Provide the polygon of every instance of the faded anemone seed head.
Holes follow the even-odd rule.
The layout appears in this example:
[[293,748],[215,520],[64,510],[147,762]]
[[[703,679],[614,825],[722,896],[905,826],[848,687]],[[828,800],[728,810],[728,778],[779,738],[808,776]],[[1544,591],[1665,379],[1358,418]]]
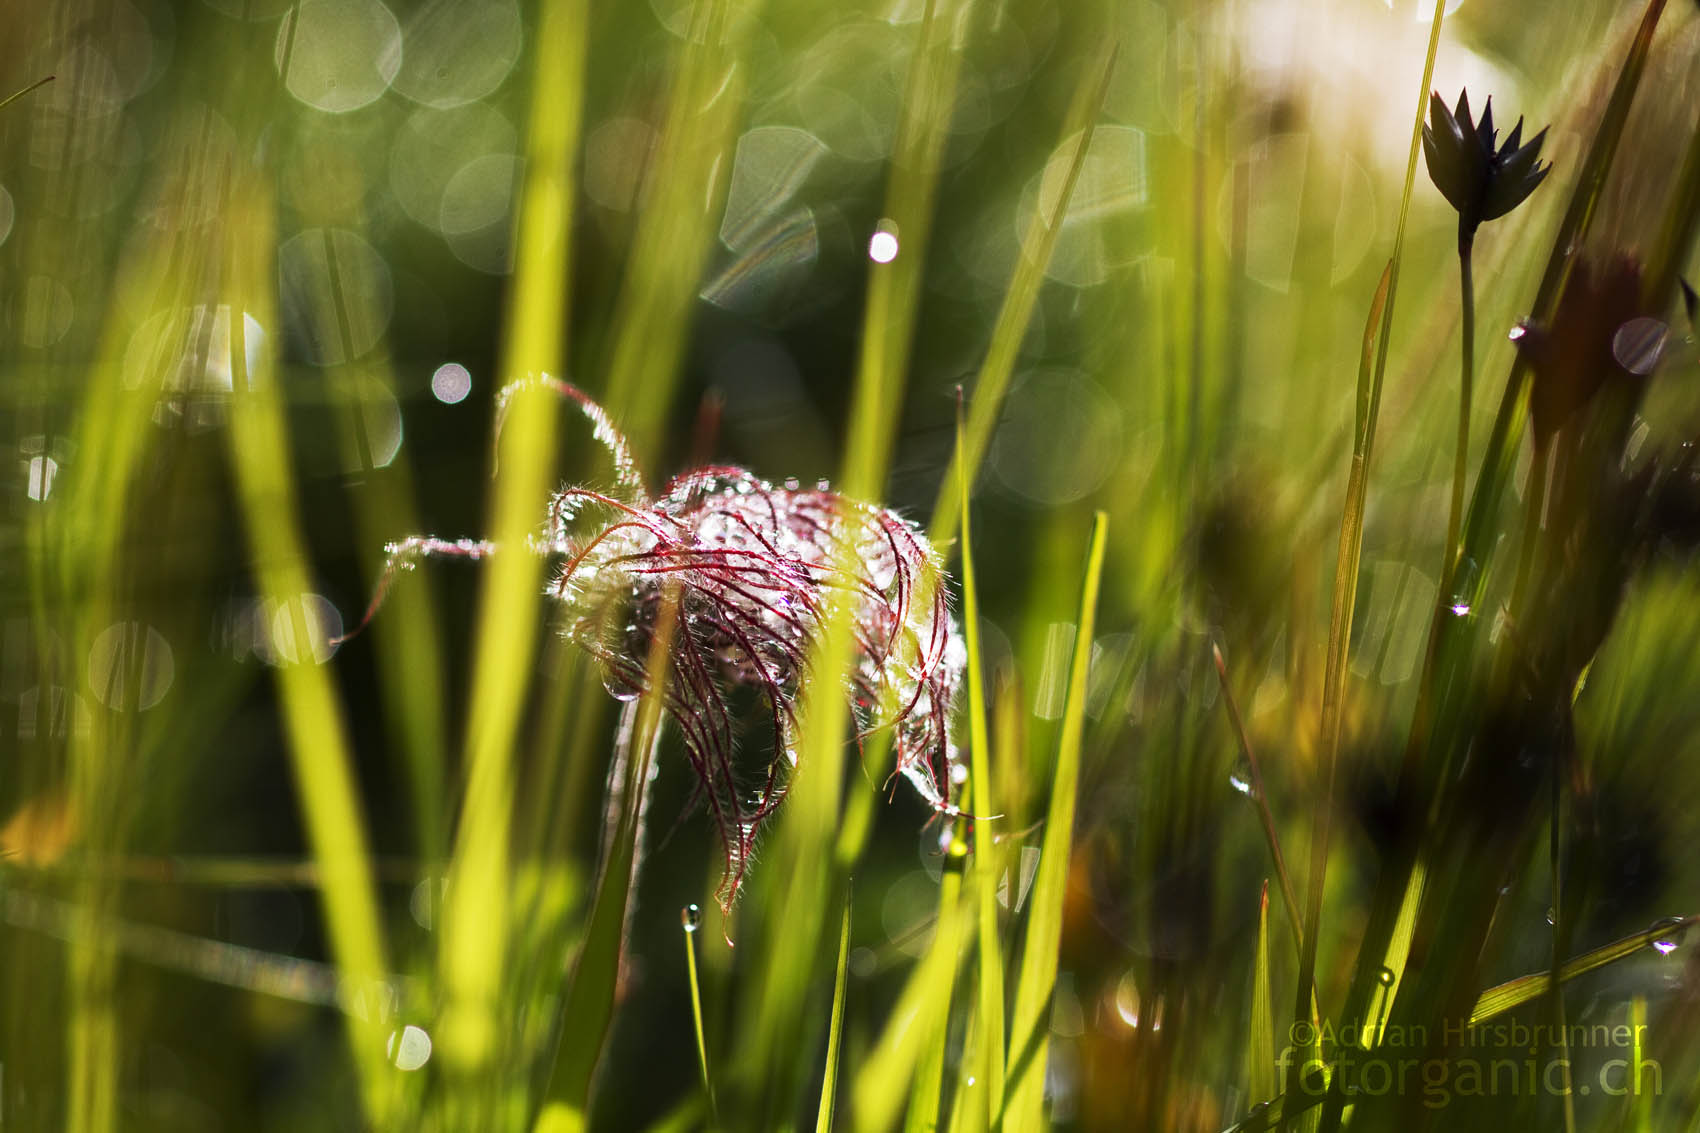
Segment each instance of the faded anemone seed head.
[[1469,241],[1480,224],[1507,214],[1529,196],[1550,172],[1551,166],[1538,160],[1546,133],[1545,127],[1525,144],[1520,144],[1524,120],[1520,117],[1502,146],[1497,146],[1490,96],[1479,122],[1473,121],[1466,91],[1461,92],[1455,109],[1448,109],[1436,91],[1431,93],[1430,120],[1422,130],[1424,153],[1431,180],[1459,214],[1460,241]]
[[[897,769],[937,812],[952,813],[954,751],[949,725],[965,662],[962,641],[950,617],[944,573],[937,556],[918,528],[888,509],[848,498],[825,486],[774,485],[734,466],[695,469],[671,481],[656,498],[621,499],[578,488],[559,492],[551,507],[547,546],[567,559],[548,590],[565,608],[564,633],[598,659],[610,694],[627,701],[649,692],[648,660],[670,586],[678,607],[667,647],[670,673],[661,695],[698,778],[697,788],[726,852],[726,871],[718,896],[726,908],[736,899],[759,828],[782,802],[798,757],[798,710],[816,645],[834,603],[848,602],[856,645],[847,689],[858,738],[890,726]],[[747,773],[736,764],[737,726],[731,698],[738,687],[756,691],[770,718],[772,754],[764,768]]]
[[[965,665],[965,647],[949,613],[947,580],[938,556],[920,530],[891,510],[834,492],[824,482],[806,489],[791,480],[778,487],[739,467],[712,466],[681,474],[651,498],[626,440],[603,409],[575,386],[550,377],[533,377],[510,384],[498,397],[497,429],[519,390],[542,386],[577,405],[613,459],[615,483],[606,491],[568,486],[551,497],[544,532],[529,539],[530,551],[563,560],[546,591],[563,606],[562,632],[596,658],[609,693],[628,702],[653,691],[680,734],[698,782],[692,800],[702,799],[723,846],[727,866],[717,897],[728,912],[742,885],[757,833],[785,798],[798,756],[800,702],[828,617],[845,608],[853,631],[854,657],[845,688],[858,740],[889,727],[897,769],[938,814],[959,814],[951,795],[962,779],[949,728]],[[492,542],[416,536],[390,545],[383,577],[357,632],[372,619],[394,579],[427,557],[485,558],[499,549]],[[738,690],[754,691],[769,715],[773,751],[762,768],[737,765]],[[651,690],[650,662],[659,636],[667,651],[664,688]]]

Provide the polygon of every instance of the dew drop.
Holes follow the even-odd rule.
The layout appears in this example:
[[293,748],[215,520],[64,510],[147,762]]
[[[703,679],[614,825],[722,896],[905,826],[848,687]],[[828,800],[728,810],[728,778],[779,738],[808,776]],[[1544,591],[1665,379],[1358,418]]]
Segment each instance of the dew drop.
[[1686,926],[1682,917],[1670,917],[1655,923],[1654,928],[1666,930],[1650,942],[1650,947],[1662,955],[1672,955],[1680,945],[1683,932]]
[[1238,792],[1249,797],[1253,797],[1253,788],[1248,778],[1235,771],[1229,773],[1229,782],[1231,787]]
[[607,693],[616,700],[623,702],[629,702],[637,700],[641,694],[641,689],[634,687],[616,674],[604,670],[602,682]]
[[1378,980],[1383,987],[1391,987],[1395,981],[1395,974],[1390,967],[1383,966],[1378,974]]
[[870,238],[868,249],[869,258],[876,263],[888,263],[895,259],[899,250],[898,237],[888,221],[882,221],[880,226]]
[[682,927],[688,933],[694,933],[700,925],[702,916],[700,908],[696,903],[690,903],[683,907],[680,914]]
[[1546,911],[1545,918],[1548,924],[1556,924],[1556,915],[1554,909],[1550,906]]

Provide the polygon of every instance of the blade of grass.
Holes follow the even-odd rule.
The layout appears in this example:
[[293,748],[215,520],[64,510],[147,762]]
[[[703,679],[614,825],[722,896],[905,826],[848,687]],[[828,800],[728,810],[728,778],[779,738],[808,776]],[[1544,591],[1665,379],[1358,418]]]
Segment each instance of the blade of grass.
[[55,75],[48,75],[16,91],[0,100],[0,110],[39,88],[55,80]]
[[1303,939],[1300,919],[1302,914],[1293,889],[1264,787],[1260,766],[1244,727],[1242,718],[1233,695],[1220,647],[1212,643],[1212,652],[1225,702],[1239,743],[1250,769],[1253,798],[1258,810],[1266,841],[1276,872],[1294,943],[1296,955],[1303,952]]
[[[1391,314],[1391,303],[1403,218],[1393,257],[1383,271],[1367,318],[1360,355],[1354,447],[1340,529],[1333,593],[1322,704],[1323,785],[1313,812],[1308,894],[1300,940],[1300,963],[1294,1011],[1295,1032],[1314,1036],[1296,1061],[1300,1066],[1316,1058],[1317,1030],[1308,1026],[1316,1000],[1314,988],[1316,946],[1324,890],[1340,728],[1340,705],[1343,695],[1359,571],[1369,472]],[[1289,1064],[1283,1090],[1293,1091],[1295,1068]],[[1434,46],[1432,38],[1424,88],[1432,69]],[[1407,171],[1406,195],[1408,204],[1411,169]],[[1438,37],[1438,8],[1433,36]],[[1375,350],[1379,334],[1381,350]]]
[[917,1070],[933,1037],[921,1021],[942,1016],[941,1002],[947,1005],[958,968],[966,910],[959,905],[947,917],[940,917],[926,952],[912,970],[880,1036],[858,1070],[853,1087],[853,1128],[870,1133],[887,1130],[894,1124],[912,1074]]
[[[942,1096],[944,1060],[956,971],[954,964],[943,986],[927,999],[915,1024],[920,1036],[918,1062],[911,1086],[909,1107],[904,1127],[906,1133],[933,1133],[938,1127]],[[941,879],[938,916],[933,947],[950,956],[961,957],[966,916],[962,899],[963,877],[968,851],[959,820],[949,845]]]
[[538,1133],[566,1133],[586,1128],[592,1080],[612,1019],[639,863],[651,768],[662,732],[673,635],[678,631],[679,592],[674,586],[664,592],[647,660],[644,696],[624,705],[616,752],[615,772],[622,784],[601,870],[583,942],[562,998],[553,1055],[543,1105],[534,1127]]
[[1023,233],[1017,262],[993,326],[987,353],[974,382],[969,421],[942,482],[928,535],[936,547],[949,543],[959,511],[948,504],[959,480],[973,484],[983,459],[1065,217],[1094,135],[1096,123],[1108,92],[1118,50],[1114,41],[1106,41],[1076,91],[1064,124],[1062,138],[1074,140],[1065,177],[1048,211],[1036,207]]
[[1268,882],[1266,878],[1262,888],[1254,966],[1253,991],[1247,1042],[1247,1081],[1250,1098],[1255,1102],[1274,1098],[1277,1088],[1275,1073],[1276,1058],[1274,1041],[1276,1022],[1272,1000],[1268,937]]
[[1077,625],[1052,786],[1037,873],[1034,883],[1015,999],[1007,1098],[1003,1110],[1003,1127],[1016,1133],[1043,1129],[1043,1087],[1047,1063],[1050,1008],[1055,986],[1081,753],[1088,671],[1104,559],[1107,517],[1101,510],[1095,517],[1080,598]]
[[701,912],[697,905],[691,903],[682,912],[683,943],[686,956],[694,1035],[704,1091],[707,1098],[713,1127],[720,1125],[715,1094],[709,1068],[703,1021],[703,1013],[696,952],[696,934],[700,926]]
[[[509,831],[513,808],[515,743],[540,621],[542,562],[522,549],[541,516],[551,483],[556,433],[556,407],[550,390],[531,382],[514,397],[497,445],[497,472],[489,500],[493,541],[510,552],[491,557],[480,597],[466,738],[468,776],[459,829],[452,848],[445,914],[439,938],[439,964],[445,1002],[437,1047],[455,1083],[476,1081],[500,1049],[497,1001],[505,981],[509,910]],[[541,6],[524,175],[516,210],[514,282],[503,344],[504,370],[513,378],[562,371],[573,192],[571,176],[581,117],[588,0],[550,0]]]
[[[262,597],[293,613],[297,659],[282,657],[275,671],[297,791],[313,854],[319,867],[332,956],[348,987],[379,986],[388,972],[365,824],[358,798],[346,724],[327,670],[315,662],[300,596],[312,590],[300,531],[287,429],[269,339],[248,343],[244,317],[230,319],[232,384],[228,451],[244,518],[244,533]],[[241,234],[245,243],[230,250],[236,290],[230,310],[252,314],[262,326],[275,325],[265,274],[275,247],[268,199],[251,184],[233,192],[230,231]],[[376,1010],[349,1013],[350,1035],[369,1121],[386,1124],[384,1019]]]
[[951,119],[961,55],[950,32],[954,21],[968,16],[973,0],[927,0],[915,53],[907,76],[902,115],[898,125],[882,220],[900,240],[898,253],[887,262],[871,263],[842,483],[845,493],[864,499],[880,499],[901,403],[919,306],[937,187],[939,166]]
[[[960,546],[960,584],[962,589],[970,759],[970,812],[981,816],[973,824],[974,878],[977,919],[977,956],[976,1027],[972,1048],[964,1060],[965,1069],[976,1077],[988,1107],[988,1128],[998,1129],[1004,1086],[1004,969],[996,896],[1000,856],[991,817],[997,813],[993,787],[978,590],[972,548],[969,463],[965,460],[959,463],[957,483],[961,529]],[[957,452],[962,453],[964,428],[959,408]]]
[[[1599,947],[1567,961],[1558,970],[1555,982],[1562,984],[1662,942],[1674,941],[1689,929],[1700,923],[1700,914],[1662,922]],[[1554,980],[1551,970],[1520,976],[1484,991],[1478,998],[1470,1017],[1471,1025],[1492,1019],[1547,993]]]
[[847,977],[849,931],[850,927],[850,901],[847,893],[843,912],[835,976],[834,994],[828,1028],[828,1044],[822,1074],[820,1099],[817,1111],[816,1133],[830,1133],[836,1094]]
[[671,404],[701,283],[701,269],[712,239],[712,223],[731,171],[729,145],[743,101],[740,95],[744,73],[736,60],[743,30],[754,20],[742,17],[734,0],[695,0],[686,41],[680,46],[675,78],[645,188],[645,197],[612,322],[613,336],[604,406],[621,425],[640,462],[655,455]]

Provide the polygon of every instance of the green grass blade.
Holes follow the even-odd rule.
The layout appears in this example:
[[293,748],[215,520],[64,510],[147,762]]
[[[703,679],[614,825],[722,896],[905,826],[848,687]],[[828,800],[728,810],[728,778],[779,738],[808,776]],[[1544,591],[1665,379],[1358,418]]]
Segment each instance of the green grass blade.
[[[948,978],[927,1000],[915,1025],[920,1035],[918,1062],[911,1086],[910,1103],[904,1127],[906,1133],[934,1133],[938,1128],[942,1096],[944,1059],[956,973],[953,965]],[[968,848],[959,828],[952,835],[940,884],[939,914],[932,947],[945,955],[961,958],[966,917],[962,901],[963,873],[967,858]]]
[[879,1038],[856,1074],[853,1092],[855,1130],[875,1133],[892,1128],[907,1094],[906,1088],[936,1039],[928,1022],[945,1016],[961,957],[965,910],[959,905],[936,923],[933,938],[919,963],[914,966]]
[[921,30],[909,71],[884,204],[884,221],[899,239],[899,251],[889,262],[872,264],[860,340],[860,350],[841,486],[846,493],[864,499],[880,498],[907,375],[908,362],[918,315],[942,152],[949,130],[961,57],[950,33],[954,22],[973,0],[927,0]]
[[[1004,993],[1004,966],[996,895],[1001,864],[993,816],[998,814],[993,781],[978,590],[973,558],[970,507],[970,479],[966,461],[959,463],[957,482],[961,528],[960,567],[966,659],[970,768],[968,809],[980,818],[973,825],[973,876],[977,917],[976,1025],[973,1046],[964,1060],[965,1076],[972,1073],[987,1104],[989,1127],[996,1128],[1004,1089],[1005,1030]],[[962,452],[963,428],[959,412],[957,452]]]
[[[302,647],[300,660],[278,666],[277,679],[297,790],[313,854],[319,866],[332,955],[348,987],[373,988],[383,985],[388,971],[365,825],[354,776],[354,762],[342,709],[328,671],[313,661],[311,650]],[[311,577],[301,537],[286,420],[268,343],[246,343],[245,319],[231,319],[233,382],[228,449],[245,522],[246,540],[262,596],[295,613],[294,641],[311,641],[299,595],[311,592]],[[382,1126],[390,1093],[385,1090],[384,1018],[370,1006],[349,1013],[350,1035],[370,1121]],[[237,264],[269,265],[271,227],[268,200],[252,188],[237,195],[231,209],[233,228],[253,242],[232,255]],[[272,325],[268,287],[257,269],[237,273],[243,293],[230,305],[233,311],[253,312],[262,325]],[[245,370],[250,353],[258,360],[258,373]]]
[[1275,1040],[1276,1019],[1272,1000],[1268,934],[1268,883],[1266,879],[1262,888],[1254,966],[1252,1002],[1247,1040],[1247,1081],[1250,1099],[1254,1103],[1274,1098],[1277,1090]]
[[1024,230],[1017,262],[993,326],[987,353],[975,380],[968,424],[944,478],[928,535],[937,547],[950,542],[959,510],[948,505],[958,480],[974,481],[999,416],[1000,409],[1072,196],[1087,155],[1115,65],[1117,46],[1106,40],[1093,69],[1089,70],[1077,89],[1061,137],[1074,140],[1066,175],[1048,212],[1035,211]]
[[1003,1112],[1003,1128],[1019,1133],[1043,1129],[1043,1088],[1048,1052],[1049,1016],[1056,978],[1083,734],[1088,671],[1105,550],[1107,515],[1096,513],[1082,588],[1056,764],[1037,873],[1033,885],[1014,1008],[1007,1100]]
[[817,1112],[816,1133],[830,1133],[836,1096],[847,979],[850,921],[850,901],[847,893],[842,919],[835,978],[834,993],[828,1030],[828,1043],[822,1075],[820,1098]]
[[[1307,901],[1301,935],[1300,964],[1294,1015],[1296,1023],[1308,1022],[1313,1009],[1316,944],[1324,889],[1335,770],[1340,727],[1340,712],[1358,581],[1369,470],[1393,283],[1396,258],[1383,271],[1366,322],[1360,355],[1356,433],[1339,537],[1330,622],[1322,708],[1323,788],[1315,803]],[[1379,331],[1383,349],[1372,368]],[[1283,1088],[1290,1093],[1293,1087],[1290,1076]]]
[[[437,1048],[458,1081],[471,1082],[490,1067],[502,1045],[498,1003],[506,977],[510,879],[509,838],[514,796],[514,756],[524,695],[532,680],[532,660],[542,619],[542,561],[525,551],[527,537],[540,521],[552,480],[558,407],[550,390],[534,382],[513,397],[498,443],[497,475],[489,501],[493,541],[508,552],[490,558],[481,594],[466,737],[468,775],[459,828],[452,850],[446,908],[439,941],[439,963],[445,1003]],[[552,0],[541,7],[524,176],[517,205],[514,278],[503,346],[505,371],[511,378],[562,371],[572,209],[572,158],[580,131],[587,0]]]
[[[1558,971],[1556,982],[1561,984],[1640,952],[1661,942],[1675,942],[1689,929],[1700,923],[1700,914],[1662,922],[1599,947],[1565,962]],[[1489,1020],[1547,993],[1554,981],[1550,970],[1521,976],[1484,991],[1477,1001],[1469,1019],[1472,1024]]]
[[707,1055],[696,947],[696,936],[701,920],[701,910],[694,904],[686,906],[681,915],[684,947],[686,956],[694,1035],[700,1071],[714,1126],[719,1127],[718,1109]]
[[554,1055],[544,1102],[535,1127],[538,1133],[563,1133],[585,1129],[593,1076],[614,1014],[616,993],[639,863],[651,768],[662,732],[673,635],[678,631],[679,593],[670,587],[663,597],[647,661],[646,692],[640,699],[625,704],[617,744],[615,770],[622,784],[619,795],[609,803],[619,809],[610,816],[613,825],[583,941],[563,996]]
[[676,71],[615,313],[604,406],[621,426],[640,461],[655,456],[676,386],[701,283],[701,269],[713,238],[713,223],[731,171],[730,145],[743,103],[741,93],[744,75],[736,60],[743,30],[754,20],[742,17],[734,0],[701,0],[693,5],[689,33],[680,48]]

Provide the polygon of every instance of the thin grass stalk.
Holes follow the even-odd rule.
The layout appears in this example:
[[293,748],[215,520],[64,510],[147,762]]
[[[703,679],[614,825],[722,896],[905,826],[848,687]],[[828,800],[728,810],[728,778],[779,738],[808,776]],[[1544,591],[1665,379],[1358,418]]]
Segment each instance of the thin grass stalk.
[[652,766],[663,730],[672,637],[678,630],[678,591],[670,585],[663,598],[647,660],[646,694],[623,705],[610,782],[619,784],[610,798],[606,846],[587,927],[562,998],[543,1104],[533,1127],[537,1133],[574,1133],[587,1127],[592,1080],[612,1021],[632,909],[631,897],[639,872]]
[[696,938],[701,919],[701,911],[696,904],[687,905],[681,914],[684,950],[686,957],[694,1035],[701,1078],[708,1103],[713,1126],[718,1127],[720,1123],[712,1079],[710,1074],[704,1029],[702,1003],[696,949]]
[[[494,542],[511,552],[492,556],[480,598],[466,739],[468,780],[451,861],[445,913],[439,940],[439,964],[445,1002],[437,1045],[455,1083],[474,1084],[487,1070],[501,1043],[497,1004],[505,980],[509,923],[509,829],[513,813],[514,753],[525,689],[529,687],[541,613],[542,562],[523,549],[542,512],[551,484],[556,432],[556,407],[549,391],[536,383],[515,395],[497,444],[497,474],[489,497]],[[516,210],[514,279],[503,340],[503,370],[512,377],[562,372],[573,205],[572,159],[581,126],[587,0],[546,0],[541,9],[523,179]]]
[[919,36],[907,77],[884,204],[884,216],[899,240],[899,251],[889,262],[871,264],[842,480],[844,493],[857,498],[880,499],[902,400],[919,307],[942,153],[952,115],[961,56],[951,25],[970,18],[974,0],[926,0]]
[[[924,1003],[921,1016],[912,1024],[920,1033],[918,1060],[911,1086],[909,1106],[904,1126],[905,1133],[933,1133],[938,1129],[944,1078],[944,1059],[957,971],[954,963],[944,984]],[[963,899],[963,876],[969,848],[962,835],[962,820],[958,820],[947,849],[940,886],[939,909],[933,947],[960,960],[967,926],[966,905]]]
[[1075,638],[1051,792],[1036,880],[1033,887],[1015,1000],[1003,1128],[1019,1133],[1043,1129],[1043,1087],[1047,1063],[1050,1009],[1054,995],[1084,727],[1088,666],[1094,638],[1095,618],[1105,553],[1107,515],[1100,510],[1095,517],[1080,596]]
[[[1005,1031],[1004,1020],[1004,970],[996,894],[1000,863],[993,817],[997,813],[992,774],[978,590],[973,557],[968,463],[963,460],[957,479],[961,532],[960,584],[962,589],[970,759],[970,810],[980,818],[973,823],[973,863],[977,924],[976,1027],[965,1066],[973,1066],[987,1107],[987,1128],[999,1129],[1004,1088]],[[964,427],[958,415],[958,453],[962,451]]]
[[852,1127],[858,1133],[883,1133],[895,1124],[909,1085],[934,1037],[923,1020],[942,1017],[941,1002],[947,1005],[960,963],[967,910],[959,903],[935,923],[933,939],[910,974],[880,1034],[854,1076]]
[[[1399,245],[1396,239],[1395,254],[1381,276],[1366,324],[1360,355],[1356,436],[1338,544],[1322,708],[1323,786],[1313,811],[1308,893],[1300,939],[1300,959],[1294,1011],[1294,1033],[1312,1035],[1311,1042],[1302,1044],[1296,1066],[1289,1064],[1282,1090],[1292,1094],[1300,1067],[1319,1058],[1319,1031],[1309,1026],[1315,1007],[1315,959],[1325,881],[1340,727],[1340,704],[1343,694],[1358,579],[1369,466],[1379,402],[1382,350],[1372,370],[1371,360],[1379,333],[1383,346],[1390,327],[1390,307]],[[1438,9],[1434,35],[1438,36]]]
[[[280,664],[276,672],[295,783],[313,854],[325,882],[322,891],[332,955],[348,986],[366,994],[386,986],[387,965],[364,820],[356,790],[352,756],[342,711],[327,671],[315,663],[299,597],[311,589],[299,524],[287,431],[269,344],[246,342],[245,320],[234,313],[231,322],[232,399],[227,440],[244,522],[244,534],[262,596],[293,613],[297,659]],[[229,210],[230,232],[242,234],[230,249],[233,312],[252,313],[261,325],[275,325],[267,277],[274,241],[269,199],[249,180],[238,184]],[[376,996],[350,1005],[348,1025],[368,1121],[380,1127],[388,1121],[392,1094],[385,1084],[387,1065],[384,1053],[385,1004]],[[247,367],[251,353],[259,363],[253,371]]]
[[821,1080],[821,1087],[815,1127],[817,1133],[830,1133],[836,1098],[846,990],[850,926],[850,902],[847,894],[843,911],[835,975],[834,993],[828,1027],[828,1040]]

